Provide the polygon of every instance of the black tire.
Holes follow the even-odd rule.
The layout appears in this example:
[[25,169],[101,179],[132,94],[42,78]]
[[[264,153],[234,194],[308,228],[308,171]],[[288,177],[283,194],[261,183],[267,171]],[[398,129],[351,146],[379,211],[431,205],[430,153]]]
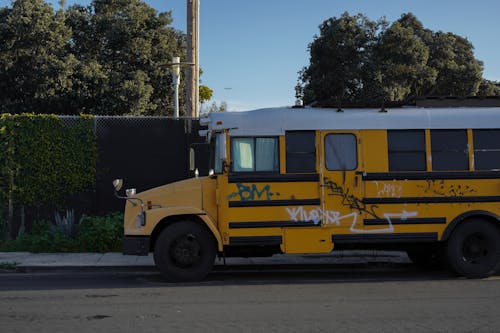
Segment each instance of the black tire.
[[173,224],[164,229],[160,234],[156,241],[154,249],[154,259],[155,263],[162,275],[166,280],[174,282],[189,281],[199,281],[204,279],[213,267],[216,253],[216,247],[214,237],[207,228],[193,221],[181,221]]
[[447,244],[446,251],[448,262],[451,268],[458,274],[470,278],[484,278],[495,274],[500,267],[500,229],[495,225],[484,220],[476,219],[461,222],[453,232]]

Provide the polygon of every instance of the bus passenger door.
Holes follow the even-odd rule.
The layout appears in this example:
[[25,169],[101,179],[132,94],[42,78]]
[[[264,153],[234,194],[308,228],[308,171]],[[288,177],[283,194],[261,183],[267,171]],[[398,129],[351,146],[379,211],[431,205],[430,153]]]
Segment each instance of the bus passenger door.
[[365,212],[362,201],[363,195],[363,190],[360,175],[356,174],[360,168],[358,140],[359,142],[359,131],[321,131],[320,182],[320,189],[322,216],[322,226],[325,228],[332,228],[335,242],[335,235],[345,235],[362,231],[363,216]]

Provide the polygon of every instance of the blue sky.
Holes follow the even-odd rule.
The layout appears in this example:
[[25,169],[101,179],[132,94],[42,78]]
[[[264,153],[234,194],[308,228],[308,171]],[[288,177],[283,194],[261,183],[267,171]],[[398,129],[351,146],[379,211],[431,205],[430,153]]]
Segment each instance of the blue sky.
[[[373,20],[384,16],[392,22],[405,12],[412,12],[423,22],[424,26],[433,30],[449,31],[468,38],[474,44],[476,57],[484,62],[484,76],[489,79],[500,80],[500,43],[498,43],[500,3],[498,0],[481,0],[477,1],[463,0],[249,0],[201,0],[200,44],[200,63],[203,69],[202,83],[214,89],[214,100],[227,102],[230,110],[244,110],[262,107],[292,105],[294,101],[294,87],[297,81],[297,72],[308,64],[309,56],[307,46],[318,32],[318,26],[327,18],[341,15],[345,10],[352,14],[363,13]],[[144,0],[159,11],[173,11],[174,27],[185,31],[186,23],[186,0]],[[88,4],[90,0],[66,0],[67,4]],[[0,7],[9,4],[11,0],[0,0]],[[51,0],[53,4],[58,0]]]

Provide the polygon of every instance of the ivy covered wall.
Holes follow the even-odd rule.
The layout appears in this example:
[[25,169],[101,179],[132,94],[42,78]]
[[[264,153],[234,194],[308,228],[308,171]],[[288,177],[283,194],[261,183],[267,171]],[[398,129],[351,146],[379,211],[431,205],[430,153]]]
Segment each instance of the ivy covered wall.
[[57,115],[45,115],[23,114],[18,115],[2,114],[0,118],[0,193],[3,211],[5,230],[9,234],[11,230],[13,210],[20,207],[38,208],[43,206],[62,207],[67,197],[92,188],[95,181],[97,154],[96,140],[93,129],[94,125],[93,118],[89,116],[82,116],[68,127]]

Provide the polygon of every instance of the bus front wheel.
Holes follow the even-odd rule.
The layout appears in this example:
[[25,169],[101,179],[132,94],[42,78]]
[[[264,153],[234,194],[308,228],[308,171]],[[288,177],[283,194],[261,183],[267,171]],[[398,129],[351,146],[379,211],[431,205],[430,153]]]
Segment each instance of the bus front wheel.
[[500,267],[500,231],[499,227],[484,220],[475,219],[473,220],[465,221],[458,226],[453,232],[447,244],[447,255],[448,261],[452,269],[458,274],[470,278],[484,278],[492,275],[496,273]]
[[156,241],[154,249],[154,257],[155,263],[162,275],[166,280],[174,282],[189,281],[199,281],[205,278],[213,267],[215,259],[216,251],[215,243],[212,236],[208,230],[198,223],[191,221],[173,223],[163,230]]

